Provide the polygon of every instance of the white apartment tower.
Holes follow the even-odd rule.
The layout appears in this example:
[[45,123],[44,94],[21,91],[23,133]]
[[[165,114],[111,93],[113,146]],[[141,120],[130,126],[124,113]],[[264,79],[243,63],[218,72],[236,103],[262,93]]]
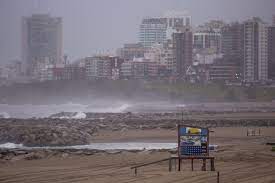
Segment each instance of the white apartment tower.
[[142,24],[140,25],[139,40],[142,45],[146,48],[150,48],[153,44],[158,43],[164,43],[166,39],[166,32],[167,28],[166,19],[164,18],[146,18],[142,20]]
[[268,78],[268,30],[267,25],[257,18],[254,18],[254,19],[246,21],[244,24],[244,71],[243,73],[245,82],[249,82],[266,81]]
[[186,11],[181,12],[179,11],[167,11],[164,15],[160,17],[148,18],[144,18],[140,26],[139,33],[139,41],[145,48],[149,48],[156,43],[161,44],[165,43],[167,39],[172,39],[172,34],[174,31],[172,30],[179,30],[183,28],[184,27],[191,27],[191,16],[187,14],[189,13]]
[[165,12],[163,17],[167,20],[167,26],[173,28],[192,27],[191,26],[191,17],[188,12],[189,11],[174,11],[170,10],[170,11]]

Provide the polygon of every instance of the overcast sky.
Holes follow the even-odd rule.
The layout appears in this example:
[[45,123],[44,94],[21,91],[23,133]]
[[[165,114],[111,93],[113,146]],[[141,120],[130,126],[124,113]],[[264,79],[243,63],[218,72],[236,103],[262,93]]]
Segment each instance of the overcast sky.
[[64,53],[68,55],[70,59],[75,59],[91,55],[98,51],[105,50],[112,50],[121,46],[125,43],[136,42],[138,33],[138,27],[142,17],[149,16],[158,16],[167,10],[188,10],[193,19],[193,25],[200,24],[211,19],[222,19],[226,21],[244,20],[254,16],[261,16],[266,22],[271,22],[272,14],[275,14],[275,0],[0,0],[0,64],[13,59],[20,59],[21,55],[21,16],[29,16],[34,13],[48,13],[54,16],[59,16],[63,18]]

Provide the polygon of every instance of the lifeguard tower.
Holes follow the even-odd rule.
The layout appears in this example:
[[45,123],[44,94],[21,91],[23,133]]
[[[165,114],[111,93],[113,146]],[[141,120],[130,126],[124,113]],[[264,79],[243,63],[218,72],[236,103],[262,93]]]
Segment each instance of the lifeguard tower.
[[[215,158],[211,156],[209,156],[209,129],[207,128],[196,127],[192,126],[188,126],[178,125],[178,143],[177,154],[171,155],[170,157],[157,161],[143,164],[131,167],[131,169],[135,169],[135,174],[137,174],[137,169],[143,167],[155,164],[166,161],[170,162],[169,163],[169,171],[173,171],[172,170],[173,163],[175,166],[175,170],[176,168],[177,161],[178,163],[177,170],[181,172],[182,165],[182,161],[185,160],[190,160],[191,162],[191,170],[194,171],[194,161],[197,160],[202,160],[202,165],[201,170],[203,171],[207,171],[207,160],[210,160],[210,171],[215,171]],[[217,180],[219,180],[219,172],[217,172]]]

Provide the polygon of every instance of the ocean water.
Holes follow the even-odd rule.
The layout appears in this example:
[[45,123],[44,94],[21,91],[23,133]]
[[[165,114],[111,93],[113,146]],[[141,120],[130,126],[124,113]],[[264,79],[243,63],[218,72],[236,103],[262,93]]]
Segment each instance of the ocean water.
[[62,112],[77,112],[77,114],[72,118],[78,118],[76,119],[84,118],[86,117],[85,112],[107,112],[118,113],[126,111],[130,106],[130,105],[126,103],[122,103],[102,104],[101,105],[94,103],[96,104],[80,104],[69,102],[70,103],[62,104],[40,105],[34,105],[30,104],[18,105],[0,104],[0,117],[7,118],[30,118],[34,117],[39,118],[43,118],[48,117],[54,114]]
[[[26,147],[21,144],[17,144],[11,143],[0,144],[0,148],[7,149],[80,149],[78,150],[84,149],[105,150],[149,150],[170,149],[176,149],[178,145],[177,143],[164,143],[136,142],[123,142],[121,143],[92,143],[88,145],[65,146],[53,147]],[[210,150],[214,150],[218,148],[218,145],[214,144],[210,144],[209,147]]]
[[67,146],[61,147],[26,147],[21,144],[16,144],[10,143],[0,144],[0,148],[9,149],[13,149],[17,148],[22,149],[86,149],[105,150],[139,150],[166,149],[173,149],[177,147],[177,143],[153,143],[145,142],[147,143],[141,142],[125,142],[121,143],[92,143],[88,145]]
[[111,113],[134,112],[175,112],[186,106],[184,105],[173,104],[167,101],[151,102],[137,102],[123,101],[115,102],[111,101],[97,100],[92,103],[86,104],[74,103],[70,102],[63,104],[38,105],[26,104],[22,105],[18,105],[0,104],[0,117],[3,116],[6,118],[30,118],[34,117],[39,118],[44,118],[62,112],[74,112],[78,113],[72,118],[77,118],[77,119],[86,117],[85,112],[106,113]]

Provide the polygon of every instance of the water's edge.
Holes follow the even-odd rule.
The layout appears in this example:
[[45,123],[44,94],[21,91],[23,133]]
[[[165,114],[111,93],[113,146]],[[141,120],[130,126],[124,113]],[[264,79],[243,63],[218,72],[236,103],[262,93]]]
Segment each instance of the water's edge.
[[66,146],[61,146],[51,147],[47,146],[43,147],[28,147],[21,145],[23,144],[18,144],[10,143],[0,144],[0,149],[23,149],[27,150],[38,149],[84,149],[103,150],[146,150],[165,149],[174,149],[177,147],[177,143],[158,143],[138,142],[124,142],[122,143],[94,143],[87,145]]

